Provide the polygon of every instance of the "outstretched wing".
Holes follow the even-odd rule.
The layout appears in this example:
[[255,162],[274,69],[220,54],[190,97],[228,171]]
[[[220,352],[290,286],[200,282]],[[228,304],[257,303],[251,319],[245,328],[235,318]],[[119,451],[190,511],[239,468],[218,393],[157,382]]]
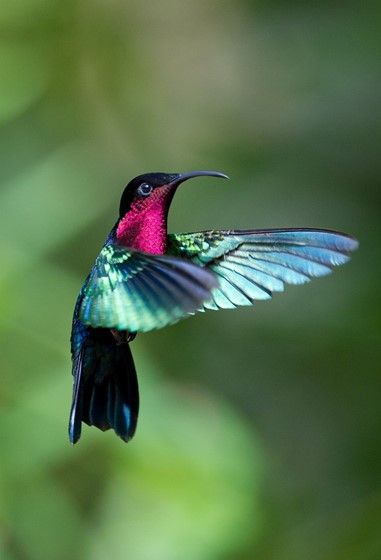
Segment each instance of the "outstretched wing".
[[214,274],[210,271],[184,259],[172,257],[152,255],[135,251],[116,245],[106,245],[100,253],[83,289],[79,313],[80,322],[93,327],[113,328],[133,332],[143,332],[163,327],[176,322],[182,318],[199,310],[205,302],[211,298],[211,291],[218,283]]
[[273,229],[269,230],[229,231],[210,231],[182,234],[169,234],[169,253],[191,259],[194,263],[212,270],[218,277],[219,285],[213,289],[211,298],[203,306],[208,309],[231,308],[242,305],[251,305],[254,300],[270,299],[273,292],[284,291],[284,284],[303,284],[315,277],[323,276],[329,274],[334,266],[343,264],[349,260],[349,253],[357,248],[358,242],[350,236],[335,231],[308,229]]

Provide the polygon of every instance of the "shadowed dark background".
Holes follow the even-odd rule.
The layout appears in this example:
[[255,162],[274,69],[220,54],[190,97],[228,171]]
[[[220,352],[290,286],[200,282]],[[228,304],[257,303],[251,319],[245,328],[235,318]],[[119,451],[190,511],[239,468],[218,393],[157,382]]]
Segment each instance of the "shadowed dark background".
[[[380,81],[379,73],[381,8],[377,2],[358,3],[262,1],[124,2],[120,0],[19,0],[2,5],[0,12],[0,255],[0,375],[0,555],[3,560],[148,560],[377,560],[381,558],[380,325]],[[66,430],[71,394],[69,337],[72,308],[81,284],[117,214],[122,186],[137,174],[150,171],[185,171],[202,168],[217,169],[230,175],[230,182],[199,178],[180,188],[170,212],[170,230],[296,226],[325,227],[346,231],[359,238],[361,246],[351,262],[327,277],[246,309],[203,314],[167,329],[137,337],[133,347],[141,388],[141,415],[136,438],[127,446],[113,435],[85,427],[79,446],[69,447]]]

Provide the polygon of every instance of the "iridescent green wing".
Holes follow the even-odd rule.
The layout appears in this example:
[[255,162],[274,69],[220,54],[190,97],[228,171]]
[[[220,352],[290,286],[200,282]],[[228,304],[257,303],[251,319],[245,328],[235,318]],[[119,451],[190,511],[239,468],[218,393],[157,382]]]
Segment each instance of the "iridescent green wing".
[[182,234],[173,234],[169,236],[169,253],[191,259],[194,263],[212,270],[218,277],[219,285],[213,289],[211,298],[203,306],[208,309],[231,308],[242,305],[251,305],[253,301],[272,298],[272,292],[283,291],[285,284],[302,284],[309,281],[313,278],[329,274],[333,267],[347,262],[350,252],[357,248],[358,244],[356,240],[342,233],[326,230],[302,229],[273,229],[271,230],[231,231],[210,231]]
[[195,313],[211,296],[211,291],[217,284],[215,276],[212,272],[193,263],[180,258],[151,255],[134,251],[117,245],[106,245],[99,255],[82,293],[82,300],[79,312],[80,322],[93,327],[113,328],[133,332],[143,332],[163,327],[176,322],[187,315]]

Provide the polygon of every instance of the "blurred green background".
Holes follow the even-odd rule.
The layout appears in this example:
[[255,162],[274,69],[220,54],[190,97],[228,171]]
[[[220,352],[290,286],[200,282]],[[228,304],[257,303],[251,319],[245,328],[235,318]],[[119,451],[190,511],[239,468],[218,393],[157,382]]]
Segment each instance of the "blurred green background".
[[[378,2],[203,1],[43,0],[3,1],[0,12],[0,279],[0,375],[0,555],[3,560],[352,560],[381,559],[381,462],[379,245],[381,241],[380,200],[380,6]],[[85,427],[79,446],[69,447],[66,430],[71,394],[69,339],[72,309],[78,290],[116,216],[122,186],[137,174],[154,170],[183,171],[202,168],[216,169],[230,174],[231,183],[200,179],[179,190],[170,213],[170,230],[296,226],[325,227],[348,231],[360,239],[361,248],[350,264],[309,285],[289,288],[285,294],[249,309],[202,314],[175,327],[138,337],[132,345],[141,385],[141,415],[136,438],[127,446],[112,434]]]

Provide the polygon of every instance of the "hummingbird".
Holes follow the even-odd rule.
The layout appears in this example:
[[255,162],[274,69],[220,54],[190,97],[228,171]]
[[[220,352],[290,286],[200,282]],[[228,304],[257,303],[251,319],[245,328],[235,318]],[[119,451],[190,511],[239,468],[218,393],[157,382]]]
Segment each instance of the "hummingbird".
[[194,171],[187,173],[149,173],[137,176],[125,186],[120,200],[119,215],[79,293],[74,310],[71,339],[73,393],[69,424],[69,440],[75,444],[81,436],[82,421],[103,431],[111,429],[126,443],[132,438],[136,429],[139,406],[138,382],[130,345],[136,335],[173,324],[199,311],[226,309],[251,305],[257,300],[269,300],[275,292],[283,292],[285,284],[303,284],[315,277],[327,275],[333,267],[348,262],[350,252],[358,247],[357,240],[346,234],[331,230],[304,228],[253,229],[245,230],[214,230],[189,233],[167,233],[168,211],[177,188],[189,179],[206,176],[228,179],[225,174],[213,171]]

